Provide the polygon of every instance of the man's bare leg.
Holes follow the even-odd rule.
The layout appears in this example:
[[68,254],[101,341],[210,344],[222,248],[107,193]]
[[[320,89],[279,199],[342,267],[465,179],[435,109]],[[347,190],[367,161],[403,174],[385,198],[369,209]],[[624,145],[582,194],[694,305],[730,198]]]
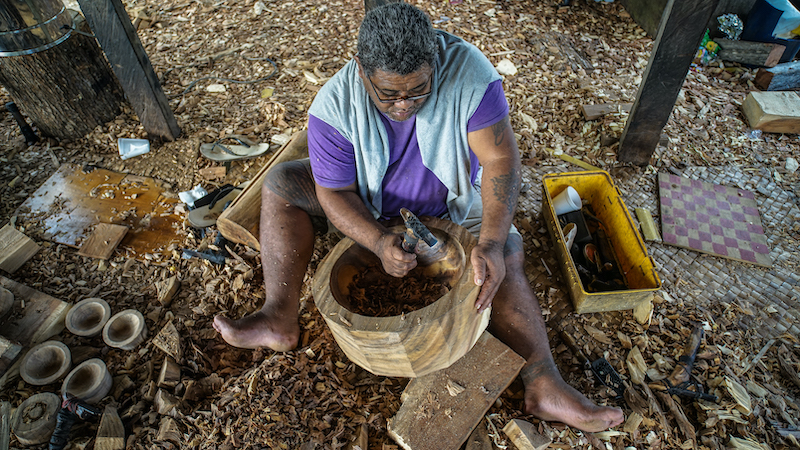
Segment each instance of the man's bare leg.
[[277,351],[288,351],[297,346],[300,332],[298,320],[299,297],[305,273],[313,251],[314,243],[314,231],[308,211],[315,215],[324,215],[317,200],[308,165],[295,161],[282,165],[282,170],[272,170],[262,185],[262,199],[259,238],[265,290],[265,302],[260,310],[237,320],[232,320],[220,315],[214,317],[214,327],[228,344],[242,348],[252,348],[267,347]]
[[598,406],[565,382],[558,371],[552,356],[540,307],[524,273],[524,256],[521,239],[515,235],[510,235],[506,248],[506,277],[493,301],[492,314],[489,331],[527,360],[522,370],[521,377],[525,387],[524,411],[545,421],[557,421],[582,430],[592,432],[602,431],[620,424],[624,418],[622,410],[612,407]]

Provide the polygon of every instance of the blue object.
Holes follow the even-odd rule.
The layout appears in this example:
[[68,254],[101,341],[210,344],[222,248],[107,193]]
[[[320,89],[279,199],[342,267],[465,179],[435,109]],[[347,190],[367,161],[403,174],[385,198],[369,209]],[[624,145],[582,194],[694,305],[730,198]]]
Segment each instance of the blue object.
[[796,39],[788,40],[773,37],[775,28],[783,12],[769,4],[766,0],[756,0],[747,17],[740,39],[746,41],[773,43],[784,45],[786,48],[779,62],[782,63],[792,61],[800,49],[800,40]]

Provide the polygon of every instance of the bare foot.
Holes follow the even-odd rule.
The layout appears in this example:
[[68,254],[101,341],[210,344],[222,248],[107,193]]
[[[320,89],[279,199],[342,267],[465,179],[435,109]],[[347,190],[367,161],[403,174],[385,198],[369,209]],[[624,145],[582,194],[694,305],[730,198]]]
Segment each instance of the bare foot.
[[625,419],[622,410],[614,407],[598,406],[564,381],[553,363],[546,360],[546,362],[527,364],[523,369],[521,376],[525,386],[525,401],[524,408],[525,412],[546,421],[557,421],[587,432],[599,432],[618,425]]
[[227,343],[235,347],[253,349],[261,347],[267,347],[276,351],[287,351],[296,347],[299,339],[300,330],[297,318],[287,319],[284,324],[280,319],[273,318],[262,311],[258,311],[237,320],[232,320],[220,315],[215,316],[213,323],[214,328],[219,332]]

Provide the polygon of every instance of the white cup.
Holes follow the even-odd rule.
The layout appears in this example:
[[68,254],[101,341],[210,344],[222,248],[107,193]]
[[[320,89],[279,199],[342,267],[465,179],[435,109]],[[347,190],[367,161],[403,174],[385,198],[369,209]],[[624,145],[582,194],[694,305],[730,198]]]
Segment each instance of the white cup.
[[563,214],[580,210],[582,207],[582,202],[580,197],[576,190],[573,187],[569,186],[565,189],[553,199],[553,207],[557,216]]

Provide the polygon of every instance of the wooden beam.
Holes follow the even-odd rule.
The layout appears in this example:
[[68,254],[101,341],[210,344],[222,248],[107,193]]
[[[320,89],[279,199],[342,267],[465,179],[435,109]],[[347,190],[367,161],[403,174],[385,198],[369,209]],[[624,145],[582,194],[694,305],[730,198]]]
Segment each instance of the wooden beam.
[[774,133],[800,133],[800,96],[795,92],[754,92],[749,93],[742,105],[743,112],[751,128]]
[[768,67],[773,67],[778,64],[786,48],[785,46],[776,43],[754,42],[749,41],[733,40],[719,38],[714,41],[721,46],[717,56],[724,61],[735,62],[748,65]]
[[169,141],[173,141],[180,135],[181,131],[155,73],[121,0],[79,0],[80,7],[90,27],[101,46],[125,93],[126,97],[149,135]]
[[662,17],[657,38],[655,43],[632,109],[621,137],[618,157],[620,161],[641,165],[647,165],[658,144],[663,129],[670,115],[687,73],[706,30],[706,26],[719,0],[669,0]]
[[396,415],[387,422],[388,434],[405,450],[422,450],[457,449],[461,447],[495,401],[517,376],[525,362],[523,358],[486,331],[479,339],[471,351],[448,368],[411,380],[401,397],[403,402]]
[[769,91],[792,90],[800,88],[800,61],[783,63],[771,68],[760,68],[756,74],[754,84],[761,89]]

